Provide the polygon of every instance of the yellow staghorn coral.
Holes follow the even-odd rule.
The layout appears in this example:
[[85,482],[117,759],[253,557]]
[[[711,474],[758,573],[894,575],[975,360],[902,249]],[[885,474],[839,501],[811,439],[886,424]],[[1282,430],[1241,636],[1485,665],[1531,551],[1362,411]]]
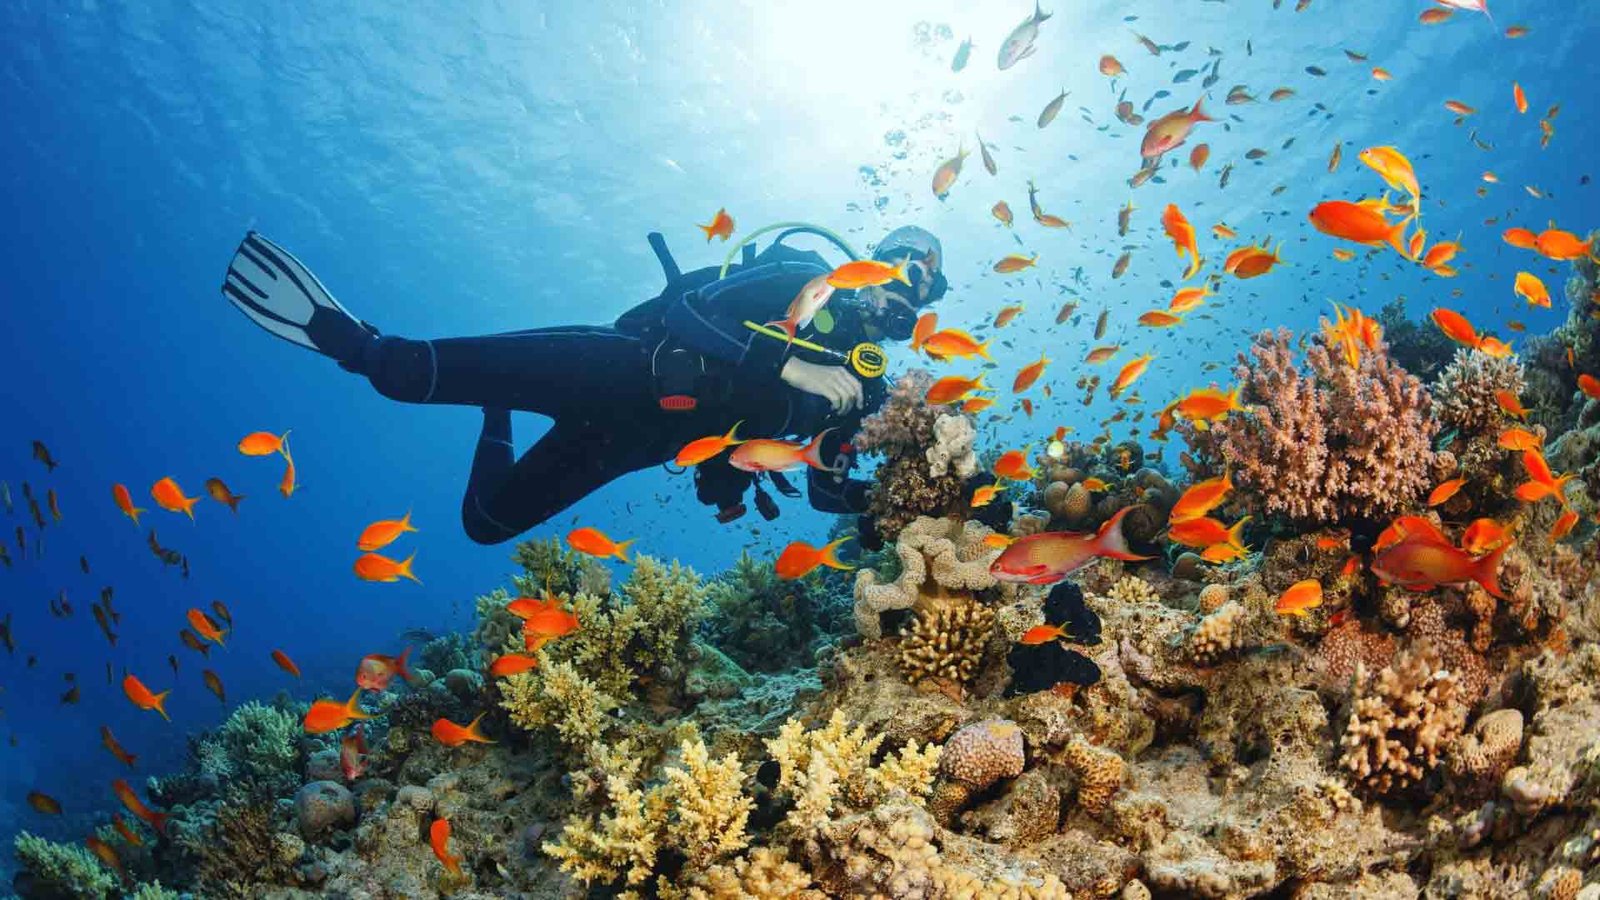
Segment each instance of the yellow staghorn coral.
[[984,651],[993,633],[994,613],[983,605],[964,598],[956,598],[934,609],[918,610],[899,648],[898,661],[907,681],[914,685],[925,679],[938,679],[962,689],[977,675]]
[[558,838],[542,847],[565,872],[586,883],[620,881],[629,886],[645,885],[652,877],[660,851],[669,848],[681,853],[691,876],[742,851],[748,844],[746,824],[754,802],[743,793],[743,773],[734,754],[713,762],[702,740],[685,739],[679,748],[680,764],[665,768],[662,781],[646,790],[637,786],[638,762],[625,759],[626,753],[596,753],[595,758],[605,773],[607,807],[594,818],[584,815],[571,817]]
[[690,886],[687,891],[675,893],[665,885],[658,891],[663,900],[681,897],[685,900],[825,900],[827,895],[815,889],[813,879],[797,864],[787,859],[782,852],[768,848],[756,848],[747,856],[708,869],[700,879],[700,883]]
[[919,517],[904,528],[895,538],[895,549],[902,566],[900,577],[891,583],[880,584],[876,573],[867,568],[857,573],[854,594],[854,610],[858,632],[864,637],[875,639],[882,636],[880,613],[892,610],[936,607],[952,595],[968,595],[995,587],[997,583],[988,568],[1002,550],[985,546],[982,539],[994,532],[975,520],[957,524],[951,520]]
[[1344,748],[1341,763],[1354,783],[1379,796],[1415,786],[1442,761],[1446,750],[1461,733],[1465,718],[1456,676],[1443,667],[1440,652],[1428,643],[1402,651],[1367,685],[1364,665],[1358,662],[1350,713],[1340,744]]
[[868,808],[890,792],[901,791],[918,804],[930,792],[940,753],[939,748],[930,746],[919,751],[914,743],[903,747],[898,758],[891,756],[875,768],[871,762],[885,736],[881,733],[868,738],[864,725],[850,728],[842,711],[836,709],[825,727],[808,733],[797,719],[787,721],[776,736],[765,744],[780,768],[777,793],[792,798],[796,804],[787,817],[788,825],[803,832],[823,827],[832,819],[838,799],[857,809]]
[[600,744],[600,738],[608,723],[607,713],[619,705],[615,698],[601,690],[568,662],[551,662],[546,652],[541,651],[537,669],[500,680],[501,706],[506,710],[513,725],[526,731],[534,731],[547,726],[553,728],[562,744],[570,750],[582,755]]

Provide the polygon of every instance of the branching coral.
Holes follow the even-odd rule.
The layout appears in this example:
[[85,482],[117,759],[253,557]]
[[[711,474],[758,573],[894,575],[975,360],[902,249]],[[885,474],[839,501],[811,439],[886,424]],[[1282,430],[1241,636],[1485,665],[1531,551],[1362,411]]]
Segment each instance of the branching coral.
[[[860,452],[881,454],[885,457],[877,470],[868,509],[882,534],[895,534],[920,515],[940,516],[959,508],[964,496],[965,480],[962,472],[971,448],[962,454],[958,448],[941,453],[936,425],[944,410],[927,404],[925,395],[933,376],[915,369],[901,377],[877,414],[864,420],[854,443]],[[946,424],[947,442],[958,437],[955,426]]]
[[908,682],[914,684],[925,679],[937,679],[958,689],[968,684],[976,675],[986,647],[993,633],[994,613],[979,603],[958,598],[936,608],[918,610],[903,639],[898,652],[900,667]]
[[627,765],[614,756],[608,761],[605,782],[607,806],[597,817],[579,816],[569,820],[559,838],[543,845],[545,852],[558,861],[562,869],[585,883],[621,881],[633,887],[646,883],[653,873],[661,850],[671,849],[682,855],[690,873],[703,870],[743,850],[749,844],[745,826],[754,802],[742,793],[743,775],[735,754],[713,762],[703,742],[694,737],[680,744],[680,764],[664,769],[662,782],[645,790],[636,785],[637,764]]
[[219,807],[210,829],[189,848],[197,855],[196,876],[207,897],[251,897],[260,895],[259,886],[264,883],[278,883],[287,876],[287,868],[275,849],[270,807],[263,803],[228,804]]
[[940,757],[940,748],[931,746],[919,750],[914,743],[902,748],[898,760],[875,766],[871,763],[885,736],[882,732],[869,738],[864,727],[850,728],[842,711],[836,709],[825,727],[808,733],[797,719],[791,719],[766,746],[780,769],[776,792],[795,801],[786,821],[800,833],[819,828],[829,823],[840,800],[857,809],[869,808],[889,792],[899,791],[918,803],[931,790],[935,766]]
[[551,661],[545,651],[540,652],[540,665],[534,670],[500,680],[501,705],[514,725],[526,731],[533,731],[547,726],[553,728],[562,744],[575,753],[582,754],[600,739],[609,721],[607,714],[621,704],[616,698],[602,691],[569,663]]
[[56,843],[22,830],[14,840],[14,853],[31,886],[30,894],[41,896],[56,896],[78,898],[103,898],[111,895],[118,888],[118,879],[92,853],[80,846]]
[[706,619],[704,630],[716,646],[748,671],[774,671],[804,665],[809,662],[806,652],[819,632],[818,626],[820,583],[813,579],[784,580],[777,578],[770,560],[759,560],[744,552],[733,568],[707,585],[708,601],[714,613]]
[[291,713],[250,700],[236,709],[216,732],[198,742],[194,750],[204,772],[208,767],[217,775],[237,774],[252,782],[265,794],[275,796],[282,789],[291,789],[296,779],[294,769],[299,756],[300,720]]
[[1431,415],[1429,397],[1419,381],[1394,363],[1383,348],[1362,353],[1355,368],[1330,351],[1320,336],[1307,351],[1308,372],[1297,367],[1288,330],[1258,334],[1248,357],[1242,354],[1235,369],[1250,413],[1229,417],[1213,429],[1215,443],[1193,449],[1203,454],[1213,446],[1232,473],[1241,500],[1256,514],[1277,514],[1305,522],[1320,523],[1382,518],[1403,509],[1430,486],[1431,440],[1438,426]]
[[1365,666],[1358,665],[1348,721],[1340,743],[1344,750],[1340,762],[1355,783],[1374,795],[1389,795],[1413,786],[1434,769],[1463,727],[1465,712],[1457,697],[1457,676],[1443,668],[1438,650],[1428,643],[1405,649],[1367,685]]
[[1240,633],[1246,610],[1240,602],[1230,600],[1215,611],[1201,619],[1189,637],[1189,650],[1195,660],[1203,665],[1211,665],[1221,660],[1227,654],[1240,646]]
[[901,575],[892,583],[882,584],[873,570],[863,569],[857,573],[854,592],[856,625],[860,634],[869,638],[881,638],[882,628],[879,615],[885,611],[936,606],[953,595],[968,595],[994,587],[998,583],[989,572],[989,566],[1001,551],[982,543],[991,530],[977,522],[954,523],[943,519],[918,518],[907,525],[896,538],[896,551],[901,563]]
[[1521,363],[1511,358],[1497,358],[1471,349],[1461,348],[1430,387],[1437,417],[1444,427],[1457,429],[1468,434],[1497,434],[1509,419],[1496,400],[1495,391],[1506,390],[1519,397],[1525,389],[1524,369]]

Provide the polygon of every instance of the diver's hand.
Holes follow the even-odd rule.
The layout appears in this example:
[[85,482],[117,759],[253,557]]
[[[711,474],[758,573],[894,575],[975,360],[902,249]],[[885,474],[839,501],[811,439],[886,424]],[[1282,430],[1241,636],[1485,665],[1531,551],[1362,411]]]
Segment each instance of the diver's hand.
[[829,402],[835,415],[863,407],[863,384],[844,367],[811,363],[792,356],[784,364],[780,372],[781,380],[798,390],[822,397]]

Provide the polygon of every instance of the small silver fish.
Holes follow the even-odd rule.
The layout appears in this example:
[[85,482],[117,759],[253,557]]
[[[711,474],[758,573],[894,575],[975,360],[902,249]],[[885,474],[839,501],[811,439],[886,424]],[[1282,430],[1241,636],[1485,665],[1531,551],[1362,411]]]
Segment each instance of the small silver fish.
[[1034,53],[1036,49],[1035,45],[1040,24],[1050,18],[1053,14],[1042,12],[1037,1],[1035,12],[1010,33],[999,50],[997,61],[999,70],[1006,70]]
[[1056,117],[1061,109],[1068,92],[1064,88],[1059,95],[1047,104],[1040,114],[1037,121],[1037,127],[1042,129],[1049,125]]
[[960,72],[965,68],[968,62],[973,45],[971,38],[969,36],[958,48],[952,61],[951,68],[953,72]]

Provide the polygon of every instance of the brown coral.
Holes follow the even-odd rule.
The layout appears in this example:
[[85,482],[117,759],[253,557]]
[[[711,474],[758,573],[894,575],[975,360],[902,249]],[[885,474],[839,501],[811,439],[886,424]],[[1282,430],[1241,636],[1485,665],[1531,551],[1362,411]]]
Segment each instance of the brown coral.
[[1073,739],[1066,748],[1066,763],[1078,775],[1077,804],[1089,815],[1099,815],[1109,808],[1112,799],[1121,786],[1127,764],[1120,755],[1111,750],[1094,746],[1080,736]]
[[1355,368],[1330,351],[1319,336],[1306,352],[1308,372],[1296,364],[1288,330],[1258,334],[1248,357],[1242,354],[1235,369],[1251,414],[1231,416],[1212,429],[1216,438],[1190,442],[1201,456],[1218,454],[1231,470],[1242,502],[1257,514],[1280,514],[1296,520],[1320,523],[1388,516],[1404,508],[1430,486],[1431,440],[1438,427],[1430,412],[1430,398],[1419,381],[1390,360],[1386,348],[1364,352]]
[[977,674],[984,650],[993,632],[994,613],[983,605],[966,599],[956,599],[935,608],[919,610],[913,619],[900,646],[898,658],[902,672],[910,683],[915,684],[925,679],[935,679],[957,687],[967,685]]
[[[941,454],[936,425],[944,409],[928,405],[924,397],[933,377],[920,369],[902,375],[878,412],[864,421],[853,443],[860,452],[882,454],[885,458],[876,471],[868,512],[874,517],[881,534],[895,534],[920,515],[942,515],[959,507],[965,494],[965,479],[959,471],[967,465],[963,455],[952,451]],[[947,425],[947,439],[960,437]]]
[[1524,726],[1522,713],[1515,709],[1500,709],[1485,715],[1452,748],[1447,761],[1447,770],[1455,787],[1469,798],[1482,799],[1489,797],[1498,789],[1502,778],[1511,766],[1521,748]]
[[1345,748],[1340,762],[1356,784],[1376,795],[1388,795],[1417,784],[1438,765],[1448,747],[1460,733],[1466,716],[1457,696],[1458,685],[1455,675],[1443,667],[1439,652],[1429,643],[1402,650],[1390,665],[1380,671],[1370,685],[1365,684],[1365,666],[1357,666],[1357,686],[1344,734],[1339,743]]
[[1443,427],[1457,429],[1466,435],[1497,434],[1509,420],[1496,401],[1495,392],[1504,389],[1520,397],[1525,389],[1524,367],[1513,358],[1496,358],[1474,350],[1462,348],[1431,385],[1430,391],[1435,403],[1435,412]]
[[1219,661],[1227,654],[1241,645],[1240,630],[1247,609],[1239,602],[1230,600],[1215,611],[1201,619],[1194,629],[1189,640],[1189,650],[1195,660],[1202,665],[1212,665]]
[[1003,778],[1011,778],[1021,774],[1025,764],[1025,750],[1023,732],[1016,723],[1008,720],[992,719],[965,726],[950,737],[943,746],[940,758],[940,779],[929,802],[929,809],[941,823],[948,824],[973,796],[986,790]]

